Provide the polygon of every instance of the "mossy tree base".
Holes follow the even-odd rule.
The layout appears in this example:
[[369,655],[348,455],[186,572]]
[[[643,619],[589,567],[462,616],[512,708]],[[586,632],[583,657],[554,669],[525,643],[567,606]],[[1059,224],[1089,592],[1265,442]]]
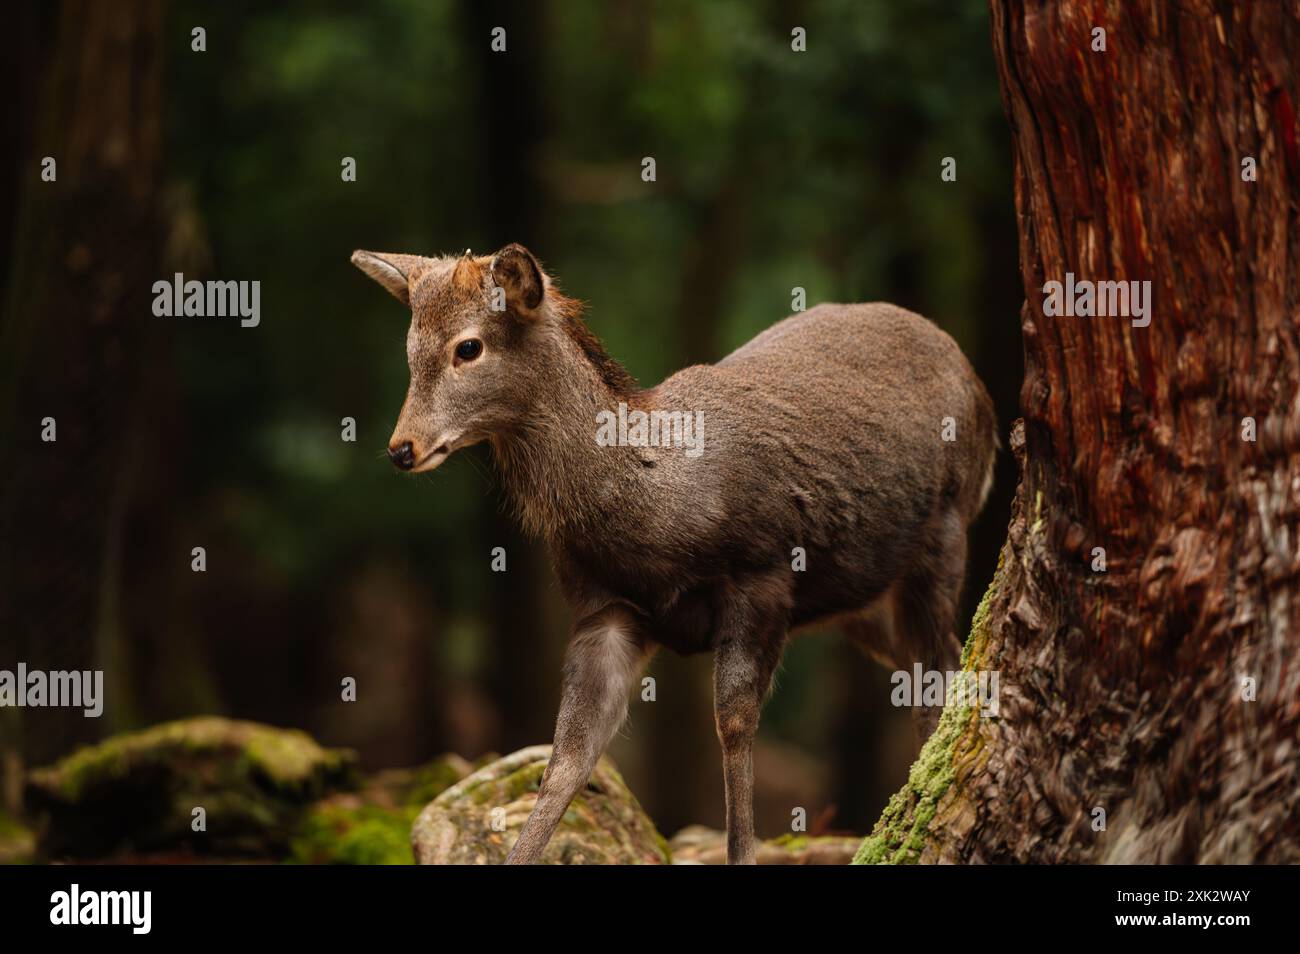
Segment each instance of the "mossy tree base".
[[[1011,436],[1022,476],[985,617],[974,629],[967,666],[1001,673],[997,719],[950,711],[859,855],[861,861],[1088,863],[1300,863],[1300,316],[1300,152],[1297,148],[1300,41],[1293,4],[1082,4],[1068,0],[990,0],[992,42],[1012,138],[1024,305],[1020,315],[1025,357],[1021,421]],[[1080,282],[1086,290],[1135,289],[1146,301],[1064,316],[1044,299],[1051,282]]]
[[[974,706],[954,706],[945,707],[935,731],[923,746],[904,787],[892,797],[881,817],[854,857],[853,864],[905,864],[936,860],[930,838],[931,826],[951,826],[960,829],[972,812],[963,802],[961,789],[953,789],[953,780],[976,773],[982,766],[982,716]],[[996,575],[978,608],[962,654],[963,669],[967,671],[988,670],[989,606],[998,584]]]

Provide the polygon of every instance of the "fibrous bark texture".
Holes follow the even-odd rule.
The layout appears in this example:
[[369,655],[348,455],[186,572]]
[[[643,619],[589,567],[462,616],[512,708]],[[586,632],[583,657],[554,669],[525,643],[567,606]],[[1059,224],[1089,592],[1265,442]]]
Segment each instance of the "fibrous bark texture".
[[[1014,147],[1021,269],[1027,300],[1021,315],[1026,371],[1021,397],[1023,420],[1011,438],[1022,476],[998,573],[966,647],[966,666],[1000,672],[999,717],[953,707],[858,856],[860,861],[1183,862],[1300,862],[1300,525],[1300,230],[1300,153],[1295,110],[1300,43],[1300,4],[1293,2],[1080,3],[1073,0],[991,0],[992,35]],[[1064,317],[1045,314],[1044,285],[1077,281],[1150,282],[1149,326],[1125,316]]]

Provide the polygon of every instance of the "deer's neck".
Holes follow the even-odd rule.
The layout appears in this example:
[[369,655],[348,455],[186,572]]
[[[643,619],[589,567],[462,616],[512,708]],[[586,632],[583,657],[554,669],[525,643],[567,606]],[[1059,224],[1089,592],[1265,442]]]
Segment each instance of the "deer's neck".
[[563,342],[559,359],[549,364],[555,372],[537,395],[529,415],[519,427],[493,438],[492,445],[508,493],[526,530],[554,543],[617,532],[617,522],[634,518],[648,494],[645,466],[635,446],[603,446],[597,440],[600,412],[617,412],[620,402],[636,405],[635,389],[609,384],[575,344]]

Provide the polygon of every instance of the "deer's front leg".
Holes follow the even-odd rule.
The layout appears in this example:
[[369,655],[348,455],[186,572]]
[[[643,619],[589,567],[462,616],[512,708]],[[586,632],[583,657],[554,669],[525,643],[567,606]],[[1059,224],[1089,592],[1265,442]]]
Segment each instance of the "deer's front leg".
[[564,667],[562,696],[556,727],[552,755],[542,779],[536,803],[506,863],[525,864],[537,862],[575,794],[588,780],[596,763],[626,715],[629,691],[649,652],[648,643],[632,612],[614,605],[581,620],[567,651]]
[[725,787],[728,864],[756,864],[752,803],[753,795],[752,749],[761,708],[783,649],[786,627],[779,603],[760,609],[748,599],[739,598],[721,615],[714,669],[716,730],[722,748]]

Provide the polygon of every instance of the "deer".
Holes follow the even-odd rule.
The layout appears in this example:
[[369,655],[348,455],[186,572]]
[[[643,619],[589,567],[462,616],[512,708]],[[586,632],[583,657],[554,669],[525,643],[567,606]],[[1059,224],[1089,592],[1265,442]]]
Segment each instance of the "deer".
[[[955,625],[965,571],[968,529],[988,497],[999,442],[995,412],[986,389],[954,340],[930,320],[890,303],[819,304],[779,321],[714,364],[694,364],[642,389],[585,324],[582,303],[565,295],[529,249],[512,242],[491,255],[422,256],[357,250],[350,260],[412,312],[405,345],[411,379],[386,452],[398,470],[430,472],[461,448],[487,441],[508,501],[526,531],[545,543],[573,619],[552,749],[533,806],[506,863],[537,863],[568,807],[627,716],[630,692],[655,652],[712,653],[715,727],[722,753],[728,864],[755,864],[752,754],[760,712],[791,633],[832,624],[885,666],[946,671],[960,668]],[[698,423],[698,454],[628,427],[627,440],[598,440],[598,431],[621,404],[625,417],[671,411]],[[914,712],[920,737],[937,725],[937,712]]]

